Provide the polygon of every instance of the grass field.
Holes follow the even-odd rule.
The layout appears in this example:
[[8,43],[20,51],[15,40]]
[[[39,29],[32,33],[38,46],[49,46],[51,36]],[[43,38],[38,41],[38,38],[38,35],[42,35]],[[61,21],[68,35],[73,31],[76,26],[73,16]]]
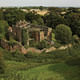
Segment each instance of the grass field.
[[25,55],[25,57],[20,57],[23,55],[19,55],[18,57],[9,55],[9,53],[6,54],[8,55],[3,55],[8,57],[5,57],[4,61],[6,66],[5,69],[6,69],[4,74],[0,74],[0,80],[80,80],[80,62],[79,64],[80,58],[79,59],[80,53],[80,46],[76,46],[76,47],[69,50],[57,51],[45,54],[46,53],[44,53],[40,55]]
[[[0,80],[24,80],[24,79],[22,79],[22,74],[21,73],[22,71],[26,71],[29,69],[42,65],[42,64],[38,63],[29,62],[29,61],[28,62],[5,61],[5,64],[6,64],[6,71],[5,74],[0,74]],[[18,74],[20,72],[20,74]],[[21,79],[18,78],[21,78]],[[26,79],[25,80],[26,80]]]
[[[7,75],[3,78],[0,78],[0,80],[80,80],[80,75],[79,77],[80,72],[80,68],[77,66],[71,66],[64,63],[49,64],[45,65],[37,66],[30,68],[30,66],[39,65],[38,63],[30,63],[18,62],[12,61],[8,61],[6,62],[8,67],[7,68],[7,73],[6,71]],[[29,66],[29,70],[28,68]]]
[[23,71],[22,74],[23,76],[24,74],[25,80],[80,80],[79,74],[80,72],[79,73],[79,68],[76,66],[72,67],[74,66],[70,66],[64,63],[59,63],[57,64],[50,64],[35,68],[30,69],[27,71]]

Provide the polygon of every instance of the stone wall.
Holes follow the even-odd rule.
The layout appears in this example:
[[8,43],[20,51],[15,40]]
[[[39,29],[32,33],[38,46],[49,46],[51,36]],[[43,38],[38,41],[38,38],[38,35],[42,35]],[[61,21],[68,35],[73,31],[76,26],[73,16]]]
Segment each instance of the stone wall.
[[39,40],[40,42],[40,33],[37,31],[30,31],[29,34],[29,38],[33,39],[33,40],[38,42]]
[[47,36],[47,40],[51,41],[52,39],[52,29],[50,28],[48,28]]
[[22,29],[18,27],[13,27],[12,30],[13,28],[13,32],[11,33],[13,33],[16,40],[20,42],[22,42]]
[[25,47],[18,43],[13,44],[15,45],[10,45],[8,41],[4,40],[1,39],[0,42],[0,47],[2,47],[2,48],[7,50],[13,52],[17,50],[19,50],[21,53],[26,54],[27,52],[28,51],[24,48]]
[[1,47],[8,50],[10,49],[10,47],[8,43],[9,42],[5,40],[1,40],[0,38],[0,47]]
[[44,32],[42,30],[40,33],[40,41],[44,40]]

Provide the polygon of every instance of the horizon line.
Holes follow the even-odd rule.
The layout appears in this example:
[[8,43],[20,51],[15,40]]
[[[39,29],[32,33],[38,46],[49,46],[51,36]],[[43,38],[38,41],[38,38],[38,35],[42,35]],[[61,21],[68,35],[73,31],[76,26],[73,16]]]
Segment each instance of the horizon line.
[[[38,6],[0,6],[0,8],[14,8],[17,7],[15,8],[26,7],[39,7],[42,5]],[[64,8],[80,8],[80,7],[76,6],[42,6],[43,7],[51,7]]]

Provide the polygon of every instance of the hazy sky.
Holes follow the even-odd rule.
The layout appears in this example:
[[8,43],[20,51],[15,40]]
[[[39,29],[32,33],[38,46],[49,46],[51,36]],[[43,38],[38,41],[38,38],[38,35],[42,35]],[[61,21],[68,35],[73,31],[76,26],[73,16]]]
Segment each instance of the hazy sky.
[[54,6],[67,7],[80,7],[80,0],[0,0],[0,7],[11,6]]

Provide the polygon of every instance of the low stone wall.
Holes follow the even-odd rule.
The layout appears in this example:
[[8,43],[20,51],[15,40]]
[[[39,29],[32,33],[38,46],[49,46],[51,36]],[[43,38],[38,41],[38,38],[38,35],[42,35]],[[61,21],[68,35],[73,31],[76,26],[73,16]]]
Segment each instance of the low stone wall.
[[0,47],[1,47],[9,51],[13,52],[17,50],[19,50],[21,53],[26,54],[27,52],[28,51],[24,48],[25,47],[17,43],[13,45],[10,45],[8,41],[4,40],[1,39],[0,42]]
[[0,39],[0,47],[1,47],[8,50],[10,49],[10,47],[8,43],[8,41]]

